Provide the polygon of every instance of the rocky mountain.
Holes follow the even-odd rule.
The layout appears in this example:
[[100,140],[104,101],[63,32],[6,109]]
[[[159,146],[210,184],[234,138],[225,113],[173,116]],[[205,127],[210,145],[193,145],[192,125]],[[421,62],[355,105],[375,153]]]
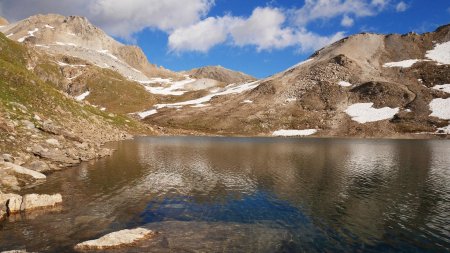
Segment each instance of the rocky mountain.
[[145,55],[139,47],[123,45],[112,38],[100,29],[91,24],[86,18],[77,16],[71,16],[67,17],[54,14],[47,15],[38,15],[1,27],[0,31],[4,33],[8,38],[22,43],[26,43],[52,54],[58,54],[75,57],[86,61],[103,68],[111,69],[132,80],[144,81],[148,81],[149,77],[180,77],[175,73],[149,63]]
[[56,84],[49,80],[42,80],[40,76],[35,73],[35,69],[28,69],[29,62],[39,61],[39,55],[34,54],[30,48],[10,40],[0,33],[0,165],[0,192],[18,191],[22,186],[44,179],[45,175],[41,174],[76,165],[84,161],[108,155],[113,151],[101,146],[106,142],[118,140],[131,137],[134,133],[148,134],[153,133],[150,128],[126,116],[104,111],[76,98],[70,96],[58,89]]
[[0,18],[0,26],[4,26],[9,24],[9,23],[5,18],[1,17]]
[[198,130],[212,134],[247,135],[304,135],[331,136],[390,137],[418,137],[426,135],[449,133],[450,103],[450,25],[439,27],[435,32],[421,34],[411,33],[402,35],[396,34],[385,35],[364,33],[345,38],[316,52],[307,60],[282,72],[253,84],[251,89],[235,94],[224,93],[204,101],[197,99],[195,109],[188,103],[178,103],[175,111],[171,105],[166,105],[144,121],[175,129]]
[[204,67],[198,68],[187,71],[186,74],[190,75],[193,78],[201,79],[202,78],[206,78],[229,84],[234,83],[239,83],[251,81],[255,81],[257,79],[253,77],[244,73],[227,69],[221,66],[206,66]]

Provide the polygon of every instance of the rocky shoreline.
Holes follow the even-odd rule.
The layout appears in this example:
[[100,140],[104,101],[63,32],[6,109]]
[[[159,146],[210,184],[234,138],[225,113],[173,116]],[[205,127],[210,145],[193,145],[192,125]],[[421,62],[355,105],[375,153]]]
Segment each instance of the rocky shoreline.
[[[126,132],[110,126],[91,125],[87,122],[81,122],[64,125],[50,119],[44,119],[35,113],[31,119],[16,119],[12,113],[0,116],[0,127],[3,133],[0,142],[0,220],[13,213],[27,211],[37,208],[51,207],[62,202],[63,197],[59,195],[40,195],[34,194],[20,195],[22,188],[45,182],[47,175],[53,172],[77,165],[82,162],[100,158],[111,155],[113,150],[103,147],[106,142],[123,140],[133,138]],[[20,104],[13,104],[16,111],[28,112],[28,108]]]

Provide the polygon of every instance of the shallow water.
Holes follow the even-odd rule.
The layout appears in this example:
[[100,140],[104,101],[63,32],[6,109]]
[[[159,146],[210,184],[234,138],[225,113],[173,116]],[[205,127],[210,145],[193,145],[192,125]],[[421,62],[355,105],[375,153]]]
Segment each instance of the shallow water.
[[24,192],[63,193],[64,204],[57,209],[12,216],[0,224],[0,250],[21,249],[43,252],[71,252],[74,244],[125,228],[146,227],[160,231],[158,238],[138,244],[133,248],[115,251],[142,252],[353,252],[450,252],[450,141],[400,140],[300,139],[270,138],[145,137],[112,144],[117,150],[112,157],[88,163],[50,175],[46,183]]

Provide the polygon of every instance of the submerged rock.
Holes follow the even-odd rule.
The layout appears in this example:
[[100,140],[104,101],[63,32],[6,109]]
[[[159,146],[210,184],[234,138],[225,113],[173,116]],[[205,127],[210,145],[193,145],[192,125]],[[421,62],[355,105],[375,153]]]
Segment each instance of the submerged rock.
[[99,238],[95,240],[92,240],[77,244],[75,247],[76,250],[101,250],[128,246],[132,245],[141,240],[147,239],[152,237],[156,235],[156,232],[143,228],[138,228],[134,229],[127,229],[111,233]]

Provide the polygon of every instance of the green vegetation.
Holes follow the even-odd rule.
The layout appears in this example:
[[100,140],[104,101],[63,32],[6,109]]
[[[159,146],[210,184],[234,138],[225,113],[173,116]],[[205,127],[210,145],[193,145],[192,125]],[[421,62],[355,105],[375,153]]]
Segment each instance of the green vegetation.
[[131,113],[146,110],[155,104],[156,100],[151,94],[146,91],[142,85],[125,79],[119,74],[111,70],[105,69],[97,69],[91,77],[86,81],[90,94],[87,99],[90,103],[98,106],[107,108],[108,111],[121,114]]
[[[35,74],[26,68],[28,53],[25,47],[15,42],[8,39],[0,32],[0,115],[7,113],[11,117],[17,117],[17,119],[25,119],[32,120],[35,113],[47,119],[51,119],[57,122],[79,119],[84,119],[95,123],[95,116],[99,116],[105,123],[112,124],[119,128],[134,132],[141,132],[145,131],[145,127],[140,123],[125,116],[103,112],[96,108],[88,105],[79,103],[59,90],[55,89],[56,85],[49,81],[43,81]],[[57,69],[53,66],[43,61],[40,67],[56,74]],[[27,110],[18,110],[16,103],[26,106]],[[112,91],[118,93],[118,83],[114,83]],[[112,72],[110,73],[104,73],[98,78],[108,79],[105,74],[116,74]],[[101,96],[93,87],[94,98]],[[107,98],[108,94],[104,94],[105,99],[116,100],[113,98]],[[95,85],[91,84],[94,87],[102,87],[100,83]],[[120,104],[121,100],[111,102]],[[117,75],[112,75],[112,78],[117,78]],[[132,88],[127,91],[135,92]]]

